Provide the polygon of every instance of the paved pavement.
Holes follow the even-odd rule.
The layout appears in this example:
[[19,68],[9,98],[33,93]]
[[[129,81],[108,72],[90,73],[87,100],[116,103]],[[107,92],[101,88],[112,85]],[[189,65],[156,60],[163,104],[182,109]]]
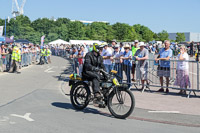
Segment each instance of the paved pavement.
[[[92,104],[82,111],[78,111],[73,108],[68,97],[65,93],[69,92],[69,88],[67,84],[64,80],[70,73],[70,65],[67,60],[57,57],[52,57],[52,64],[40,66],[41,65],[35,65],[22,70],[22,74],[0,74],[0,133],[36,133],[34,132],[42,133],[61,133],[72,132],[77,133],[100,132],[138,132],[147,133],[151,132],[176,133],[200,133],[200,119],[197,114],[193,115],[161,113],[150,113],[149,111],[158,109],[149,109],[148,104],[157,104],[157,106],[161,106],[158,101],[159,99],[161,104],[166,103],[171,97],[175,97],[181,101],[181,99],[188,100],[187,98],[178,96],[170,95],[165,96],[161,94],[133,91],[136,101],[136,107],[133,114],[127,120],[121,120],[113,118],[110,114],[107,109],[101,109],[95,108]],[[172,104],[172,108],[176,109],[175,106],[179,106],[179,104]],[[191,100],[200,100],[197,98],[193,98],[192,96]],[[173,111],[179,111],[178,109]],[[195,104],[196,109],[198,109]]]

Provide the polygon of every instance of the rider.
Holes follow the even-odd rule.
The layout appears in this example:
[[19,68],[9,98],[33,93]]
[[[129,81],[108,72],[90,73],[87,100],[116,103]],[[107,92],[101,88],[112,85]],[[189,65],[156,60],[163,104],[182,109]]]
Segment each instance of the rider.
[[85,58],[85,62],[84,62],[82,75],[84,80],[92,81],[92,87],[94,95],[94,105],[97,106],[103,106],[102,97],[100,91],[100,80],[105,79],[100,73],[100,69],[106,70],[104,65],[103,63],[103,59],[101,55],[99,53],[100,45],[99,45],[96,43],[94,43],[93,46],[93,50],[90,52],[86,54]]

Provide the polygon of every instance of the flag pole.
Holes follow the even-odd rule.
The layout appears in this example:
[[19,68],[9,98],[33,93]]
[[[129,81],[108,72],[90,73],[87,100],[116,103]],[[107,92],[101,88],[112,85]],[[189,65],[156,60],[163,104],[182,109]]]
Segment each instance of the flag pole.
[[4,42],[6,45],[6,16],[5,19],[5,42]]

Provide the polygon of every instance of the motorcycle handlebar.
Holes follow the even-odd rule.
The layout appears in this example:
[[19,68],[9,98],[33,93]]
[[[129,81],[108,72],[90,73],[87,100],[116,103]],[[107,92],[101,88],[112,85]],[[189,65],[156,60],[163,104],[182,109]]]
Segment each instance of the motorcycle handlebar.
[[[100,69],[100,72],[104,73],[102,74],[110,75],[110,74],[102,69]],[[116,74],[114,74],[115,76],[121,79],[122,79],[122,77]]]

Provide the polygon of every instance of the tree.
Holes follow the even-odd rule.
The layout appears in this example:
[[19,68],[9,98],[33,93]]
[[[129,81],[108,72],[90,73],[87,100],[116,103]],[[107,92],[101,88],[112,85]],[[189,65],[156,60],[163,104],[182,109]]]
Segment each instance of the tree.
[[79,21],[74,21],[76,22],[70,22],[69,33],[69,39],[74,40],[81,40],[85,38],[84,24]]
[[165,42],[163,41],[168,40],[169,34],[168,35],[167,31],[163,30],[162,32],[158,33],[158,37],[160,41]]
[[134,27],[134,28],[138,36],[137,36],[140,41],[144,41],[148,42],[153,40],[154,34],[148,27],[138,24],[132,26]]
[[44,19],[38,19],[32,22],[31,25],[34,29],[34,30],[42,33],[42,32],[46,35],[48,35],[50,31],[49,31],[52,27],[56,26],[55,25],[54,21],[47,18],[42,18]]
[[180,42],[185,41],[185,34],[183,33],[176,33],[177,37],[176,35],[176,42]]
[[114,33],[116,39],[120,41],[134,41],[137,37],[137,35],[134,28],[127,24],[121,23],[117,23],[113,25]]
[[107,32],[107,24],[105,23],[99,22],[95,22],[90,25],[90,28],[88,28],[89,32],[86,34],[88,35],[90,39],[95,40],[100,40],[105,41],[106,40]]
[[58,34],[54,33],[49,33],[46,39],[49,41],[47,42],[49,42],[59,39],[59,38]]

